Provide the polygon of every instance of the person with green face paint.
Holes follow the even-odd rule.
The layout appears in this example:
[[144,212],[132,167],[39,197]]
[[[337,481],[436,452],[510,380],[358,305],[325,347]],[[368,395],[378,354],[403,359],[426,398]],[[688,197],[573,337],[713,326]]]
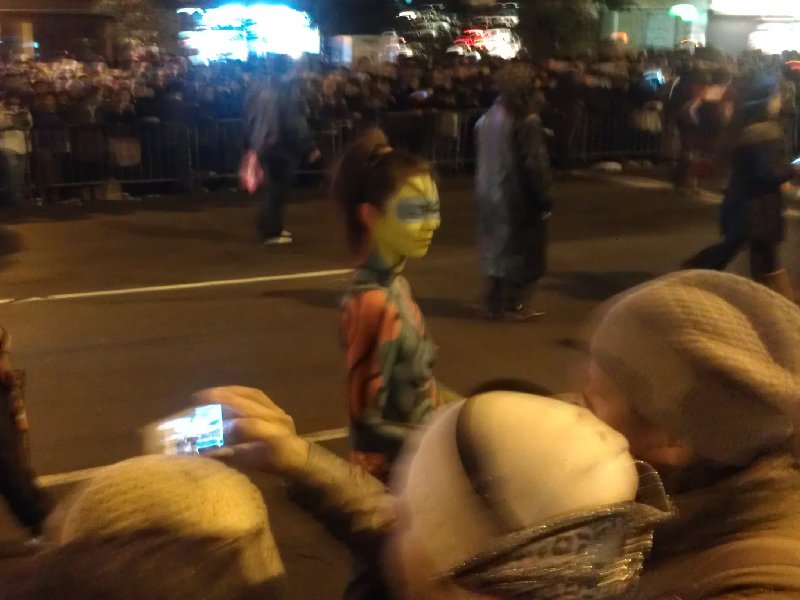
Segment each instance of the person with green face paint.
[[402,273],[407,259],[425,257],[441,222],[439,197],[431,166],[417,157],[391,148],[382,132],[372,129],[344,153],[334,177],[332,193],[343,213],[350,247],[360,258],[360,264],[344,297],[341,328],[347,368],[347,394],[353,460],[378,478],[385,479],[408,434],[442,403],[445,395],[431,373],[437,352],[420,310]]

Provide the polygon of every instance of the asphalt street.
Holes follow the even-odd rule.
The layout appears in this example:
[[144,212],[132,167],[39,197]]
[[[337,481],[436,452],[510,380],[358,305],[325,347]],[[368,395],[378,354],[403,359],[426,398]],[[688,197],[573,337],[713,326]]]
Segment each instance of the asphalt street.
[[[66,205],[30,215],[8,215],[0,229],[0,322],[15,335],[14,363],[27,371],[33,462],[38,473],[50,484],[71,483],[74,471],[105,465],[140,453],[140,427],[183,407],[193,390],[232,383],[261,388],[293,415],[301,433],[323,432],[336,451],[346,447],[338,430],[345,426],[342,359],[337,330],[338,304],[354,259],[346,253],[337,215],[318,189],[306,188],[289,209],[287,223],[297,241],[290,247],[268,248],[258,245],[254,230],[255,205],[251,199],[231,193],[102,206],[91,210]],[[408,266],[407,275],[441,351],[435,375],[449,386],[462,393],[490,377],[523,377],[558,392],[569,388],[583,356],[579,350],[587,317],[600,302],[620,291],[674,269],[684,257],[716,238],[715,207],[644,182],[609,182],[580,177],[558,185],[551,232],[550,271],[534,301],[548,313],[536,322],[520,324],[490,322],[480,318],[478,303],[482,290],[475,244],[475,212],[469,179],[446,180],[442,186],[443,224],[429,256]],[[270,501],[271,516],[291,572],[310,574],[292,587],[291,598],[336,598],[346,575],[347,556],[326,541],[317,527],[280,500]],[[786,255],[794,266],[794,221]],[[282,496],[273,481],[266,486],[268,499]],[[53,487],[59,497],[70,486]]]

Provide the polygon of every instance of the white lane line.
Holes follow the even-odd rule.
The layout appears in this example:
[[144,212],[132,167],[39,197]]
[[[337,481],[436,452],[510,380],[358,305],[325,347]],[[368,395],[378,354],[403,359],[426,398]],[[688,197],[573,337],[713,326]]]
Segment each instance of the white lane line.
[[[78,483],[92,477],[106,467],[103,466],[85,469],[63,473],[40,476],[36,479],[40,486],[45,488]],[[311,442],[316,443],[343,439],[348,436],[348,428],[342,428],[319,431],[300,436]]]
[[255,284],[260,283],[327,277],[345,275],[352,273],[352,269],[334,269],[330,270],[315,271],[234,279],[196,282],[142,287],[92,291],[62,294],[56,294],[38,297],[0,299],[0,304],[16,304],[38,302],[70,300],[103,297],[153,293],[160,293],[214,287]]

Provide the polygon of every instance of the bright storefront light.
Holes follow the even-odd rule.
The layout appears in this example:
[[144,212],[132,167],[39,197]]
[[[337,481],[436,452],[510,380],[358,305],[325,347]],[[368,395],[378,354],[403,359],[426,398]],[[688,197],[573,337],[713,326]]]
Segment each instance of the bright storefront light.
[[749,40],[750,47],[771,55],[777,55],[787,50],[800,50],[800,23],[765,23],[758,26],[757,30],[750,35]]
[[711,10],[719,14],[738,16],[785,17],[800,18],[800,0],[712,0],[711,6]]
[[196,50],[196,59],[203,62],[228,59],[244,60],[251,54],[286,54],[297,59],[305,53],[319,54],[320,50],[320,37],[318,29],[312,27],[308,14],[280,4],[239,4],[233,3],[210,9],[183,9],[179,11],[195,16],[196,31],[185,32],[181,35],[185,45]]

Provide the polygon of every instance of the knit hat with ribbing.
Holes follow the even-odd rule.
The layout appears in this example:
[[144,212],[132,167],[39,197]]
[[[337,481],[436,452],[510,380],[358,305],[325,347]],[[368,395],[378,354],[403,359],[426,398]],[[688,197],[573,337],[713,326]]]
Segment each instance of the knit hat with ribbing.
[[246,576],[254,583],[282,576],[284,570],[269,524],[267,510],[260,492],[244,475],[213,460],[196,456],[169,456],[153,455],[134,458],[104,468],[80,490],[66,513],[60,535],[62,543],[92,536],[112,536],[134,531],[154,529],[173,533],[177,536],[216,537],[226,540],[247,540],[241,567]]
[[635,411],[647,420],[688,441],[698,455],[724,464],[744,466],[760,455],[780,448],[792,437],[794,422],[800,423],[800,308],[765,287],[735,275],[708,271],[686,271],[651,281],[613,299],[602,313],[590,344],[592,357],[625,395]]

